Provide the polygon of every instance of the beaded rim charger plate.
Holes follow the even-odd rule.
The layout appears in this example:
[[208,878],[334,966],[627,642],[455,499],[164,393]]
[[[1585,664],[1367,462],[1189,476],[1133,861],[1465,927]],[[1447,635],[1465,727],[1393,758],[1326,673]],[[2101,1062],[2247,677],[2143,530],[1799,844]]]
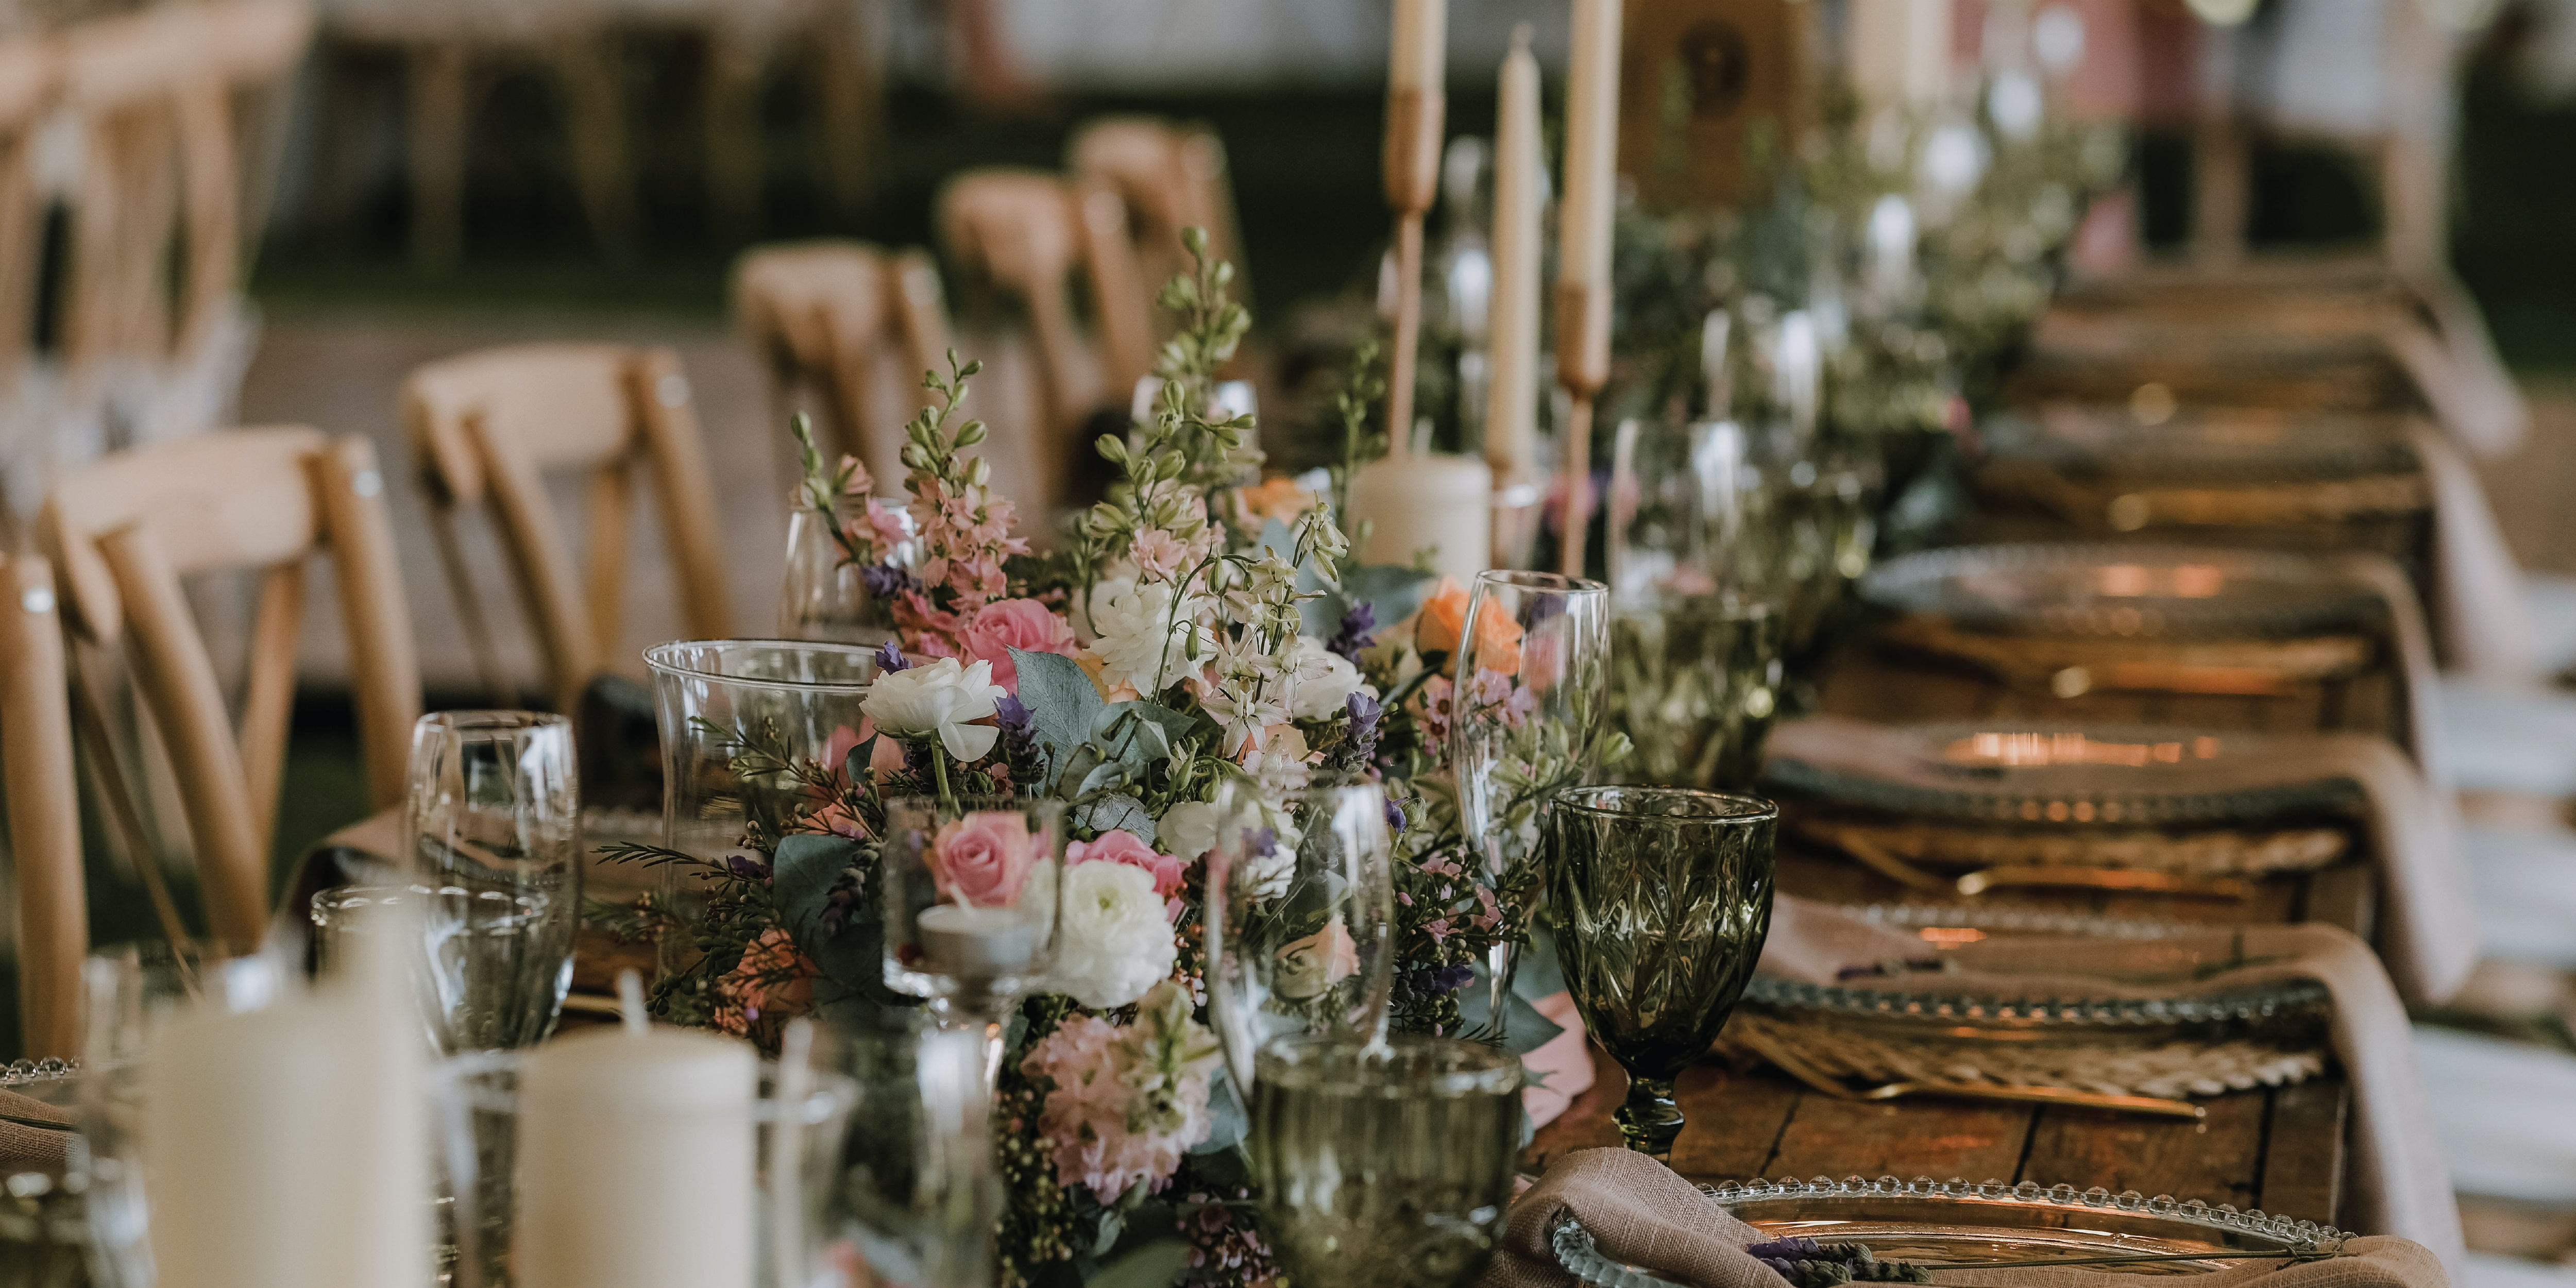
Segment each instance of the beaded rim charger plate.
[[1873,568],[1859,581],[1860,594],[1876,604],[1909,613],[1938,616],[1972,628],[2034,634],[2127,639],[2288,638],[2361,628],[2374,622],[2385,607],[2374,589],[2332,574],[2321,561],[2296,555],[2255,551],[2137,545],[2031,543],[1960,547],[1913,552]]
[[[2331,1253],[2346,1236],[2331,1227],[2225,1206],[2062,1185],[1945,1182],[1850,1178],[1838,1183],[1821,1177],[1811,1180],[1727,1182],[1702,1189],[1714,1203],[1771,1239],[1794,1237],[1863,1244],[1880,1260],[1961,1268],[1957,1273],[1932,1275],[1934,1283],[1974,1284],[1970,1264],[2154,1255],[2173,1258],[2100,1267],[2128,1273],[2195,1274],[2242,1264],[2251,1257]],[[1581,1282],[1600,1288],[1681,1288],[1672,1281],[1601,1255],[1590,1233],[1569,1216],[1550,1232],[1558,1262]]]
[[2166,784],[2180,773],[2263,757],[2271,741],[2260,734],[2219,733],[2175,727],[1986,721],[1931,723],[1898,727],[1890,732],[1913,756],[1914,779],[1854,773],[1779,755],[1764,770],[1772,786],[1841,805],[1906,815],[1984,822],[2047,822],[2052,825],[2135,827],[2259,822],[2299,813],[2347,813],[2361,799],[2358,787],[2342,777],[2235,791],[2175,790]]

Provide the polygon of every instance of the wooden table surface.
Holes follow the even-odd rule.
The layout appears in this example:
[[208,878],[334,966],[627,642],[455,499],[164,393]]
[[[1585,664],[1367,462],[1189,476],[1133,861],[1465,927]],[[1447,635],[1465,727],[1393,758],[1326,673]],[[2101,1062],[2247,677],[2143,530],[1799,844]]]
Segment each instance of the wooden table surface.
[[[2343,1172],[2347,1087],[2337,1076],[2278,1089],[2231,1093],[2205,1102],[2208,1116],[2195,1123],[2095,1111],[1927,1099],[1858,1103],[1823,1096],[1768,1068],[1744,1073],[1710,1063],[1683,1074],[1676,1087],[1687,1120],[1670,1162],[1691,1181],[1876,1177],[2025,1181],[2172,1196],[2333,1223]],[[1607,1055],[1593,1048],[1596,1082],[1561,1118],[1540,1130],[1523,1157],[1523,1171],[1536,1175],[1559,1152],[1621,1143],[1611,1116],[1626,1092],[1627,1076]]]

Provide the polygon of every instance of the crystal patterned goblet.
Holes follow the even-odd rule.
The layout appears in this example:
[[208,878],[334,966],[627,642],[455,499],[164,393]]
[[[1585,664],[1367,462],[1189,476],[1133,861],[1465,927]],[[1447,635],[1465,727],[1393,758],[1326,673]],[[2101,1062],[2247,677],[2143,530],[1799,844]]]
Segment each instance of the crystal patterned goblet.
[[1350,1037],[1293,1035],[1273,1040],[1259,1054],[1251,1116],[1253,1170],[1265,1233],[1298,1284],[1370,1284],[1383,1288],[1452,1288],[1474,1282],[1500,1242],[1518,1157],[1523,1073],[1519,1059],[1497,1048],[1455,1039],[1398,1034],[1375,1046]]
[[1561,793],[1551,816],[1551,894],[1548,910],[1566,983],[1590,1037],[1617,1060],[1631,1079],[1626,1101],[1615,1115],[1627,1147],[1666,1160],[1684,1122],[1673,1093],[1674,1077],[1709,1048],[1753,974],[1768,930],[1772,901],[1777,808],[1766,800],[1675,788],[1602,785]]

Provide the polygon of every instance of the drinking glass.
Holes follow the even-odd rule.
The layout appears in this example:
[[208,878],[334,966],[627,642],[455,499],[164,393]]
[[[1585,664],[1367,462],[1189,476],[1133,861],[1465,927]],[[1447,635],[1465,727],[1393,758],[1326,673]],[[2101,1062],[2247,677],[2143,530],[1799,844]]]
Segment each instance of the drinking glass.
[[1251,1112],[1253,1174],[1260,1196],[1263,1230],[1298,1283],[1383,1285],[1389,1288],[1449,1288],[1474,1282],[1499,1244],[1518,1157],[1523,1073],[1519,1059],[1497,1048],[1455,1039],[1406,1034],[1373,1045],[1345,1036],[1289,1035],[1260,1051]]
[[1673,1093],[1674,1078],[1709,1048],[1755,970],[1770,920],[1777,810],[1769,801],[1678,788],[1598,785],[1560,794],[1551,818],[1552,879],[1549,914],[1566,983],[1590,1037],[1621,1064],[1631,1079],[1626,1101],[1614,1116],[1628,1147],[1664,1160],[1684,1123]]
[[[766,838],[784,835],[798,817],[818,808],[818,796],[802,774],[846,775],[846,757],[859,745],[863,703],[878,672],[876,652],[862,645],[768,640],[712,640],[668,642],[645,651],[654,679],[656,718],[663,768],[662,841],[668,849],[716,864],[755,832]],[[670,863],[660,866],[662,907],[685,922],[703,913],[704,887],[688,864]],[[660,967],[666,972],[686,966],[694,949],[687,933],[669,933],[659,938]],[[746,750],[797,768],[789,772],[745,775],[741,768]]]
[[1703,788],[1744,786],[1758,770],[1761,746],[1778,708],[1784,616],[1768,597],[1775,584],[1756,557],[1774,517],[1759,460],[1738,425],[1705,421],[1678,432],[1644,428],[1634,420],[1621,423],[1615,440],[1611,508],[1605,537],[1612,595],[1608,722],[1632,742],[1632,755],[1614,771],[1622,780]]
[[1269,1040],[1286,1033],[1339,1034],[1371,1042],[1384,1035],[1392,984],[1394,898],[1387,802],[1382,785],[1364,780],[1315,780],[1304,788],[1267,796],[1250,782],[1227,779],[1214,805],[1221,824],[1207,865],[1203,912],[1210,1010],[1239,1092],[1252,1086],[1255,1053]]
[[1057,957],[1058,889],[1063,879],[1064,809],[1059,801],[996,797],[904,797],[888,801],[878,865],[885,921],[883,979],[889,989],[927,999],[943,1025],[986,1034],[985,1087],[998,1072],[1003,1024],[1016,1001],[1042,983]]
[[850,561],[834,533],[834,527],[868,523],[868,502],[863,498],[843,497],[830,515],[800,503],[791,514],[780,603],[779,631],[783,638],[877,646],[895,637],[891,600],[884,588],[911,566],[915,554],[913,522],[904,501],[879,499],[876,511],[899,525],[905,537],[872,566]]
[[150,1288],[157,1280],[149,1240],[149,1215],[139,1146],[143,1110],[142,1063],[161,1024],[182,1010],[202,1006],[242,1012],[262,1010],[287,997],[297,972],[279,958],[242,945],[202,942],[176,948],[161,944],[127,945],[94,954],[83,965],[85,1039],[79,1092],[81,1148],[87,1156],[93,1275],[102,1288]]
[[458,711],[425,715],[414,728],[407,818],[417,857],[415,872],[433,884],[506,900],[533,899],[542,910],[537,932],[530,937],[519,978],[529,981],[531,1005],[543,1005],[544,1018],[532,1042],[551,1032],[570,982],[585,860],[579,836],[581,814],[571,723],[561,715],[519,711]]
[[886,1288],[987,1288],[993,1281],[998,1229],[1007,1200],[995,1161],[990,1105],[976,1094],[985,1057],[982,1034],[941,1028],[920,1013],[886,1009],[866,1012],[849,1027],[822,1030],[831,1046],[817,1045],[817,1063],[844,1071],[856,1086],[857,1108],[838,1169],[833,1247],[847,1247]]
[[[553,948],[550,909],[545,895],[409,885],[339,887],[315,893],[311,908],[319,964],[328,971],[351,949],[351,936],[378,933],[387,925],[418,928],[422,943],[407,957],[431,1046],[443,1055],[535,1045],[551,1032],[560,1015],[568,977]],[[376,909],[407,905],[418,909],[417,922],[390,922],[368,915]]]
[[[754,1261],[742,1282],[761,1288],[804,1288],[833,1281],[825,1238],[831,1174],[842,1154],[857,1090],[845,1075],[811,1068],[790,1088],[783,1066],[764,1062],[752,1117],[757,1159]],[[485,1051],[449,1058],[431,1067],[427,1082],[440,1159],[455,1197],[457,1253],[451,1282],[459,1288],[510,1288],[517,1283],[513,1258],[520,1204],[518,1191],[520,1051]]]
[[[1543,822],[1550,797],[1588,774],[1606,708],[1608,668],[1608,587],[1601,582],[1549,573],[1488,570],[1478,575],[1461,627],[1449,703],[1451,757],[1463,830],[1484,847],[1484,876],[1515,916],[1524,917],[1540,893]],[[1509,942],[1496,946],[1488,963],[1488,1039],[1500,1039],[1504,1031],[1516,954]],[[1523,927],[1504,926],[1507,938]]]

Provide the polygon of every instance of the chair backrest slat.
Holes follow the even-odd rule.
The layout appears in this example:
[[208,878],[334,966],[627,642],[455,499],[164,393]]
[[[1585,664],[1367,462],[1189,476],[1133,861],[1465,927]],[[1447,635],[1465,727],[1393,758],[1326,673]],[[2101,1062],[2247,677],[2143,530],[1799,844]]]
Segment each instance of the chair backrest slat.
[[80,965],[87,948],[87,919],[63,643],[56,592],[46,560],[27,556],[0,559],[0,788],[5,788],[10,849],[16,877],[21,1024],[26,1056],[72,1058],[80,1054]]

